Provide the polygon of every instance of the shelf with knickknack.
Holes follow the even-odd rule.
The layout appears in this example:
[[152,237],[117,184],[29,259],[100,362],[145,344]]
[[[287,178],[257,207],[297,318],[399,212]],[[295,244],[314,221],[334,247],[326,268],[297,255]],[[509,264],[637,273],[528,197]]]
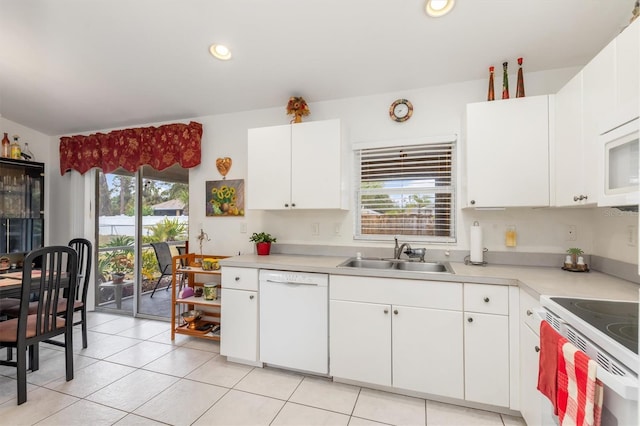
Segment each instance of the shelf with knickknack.
[[43,246],[44,226],[44,164],[35,162],[5,158],[0,158],[0,253],[24,253]]
[[[222,275],[216,260],[226,258],[225,256],[188,253],[183,255],[173,256],[172,261],[172,297],[171,340],[175,340],[175,334],[182,334],[216,341],[220,341],[220,312],[221,302],[219,284],[208,284],[200,280],[204,276],[208,278]],[[198,311],[193,315],[193,311]]]

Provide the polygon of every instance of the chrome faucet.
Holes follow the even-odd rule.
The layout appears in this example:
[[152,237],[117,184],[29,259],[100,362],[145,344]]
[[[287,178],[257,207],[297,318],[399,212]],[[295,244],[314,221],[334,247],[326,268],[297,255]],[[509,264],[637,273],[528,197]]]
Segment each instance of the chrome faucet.
[[411,250],[411,246],[407,243],[403,243],[400,245],[398,245],[398,238],[394,237],[395,242],[394,253],[394,259],[399,259],[403,252],[406,247],[409,252]]

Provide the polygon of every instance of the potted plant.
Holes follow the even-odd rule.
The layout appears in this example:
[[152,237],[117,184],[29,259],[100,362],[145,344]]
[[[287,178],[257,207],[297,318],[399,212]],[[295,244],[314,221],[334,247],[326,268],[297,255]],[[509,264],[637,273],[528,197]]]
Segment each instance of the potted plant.
[[578,257],[584,253],[582,249],[578,248],[570,248],[565,251],[571,256],[573,266],[575,267],[578,263]]
[[118,284],[123,282],[125,277],[125,273],[131,271],[133,267],[133,263],[131,259],[125,254],[121,254],[114,257],[112,263],[111,274],[111,278],[114,284]]
[[276,243],[276,238],[268,233],[263,232],[259,233],[253,233],[251,237],[250,236],[250,241],[256,243],[256,249],[258,255],[269,255],[270,251],[271,243]]

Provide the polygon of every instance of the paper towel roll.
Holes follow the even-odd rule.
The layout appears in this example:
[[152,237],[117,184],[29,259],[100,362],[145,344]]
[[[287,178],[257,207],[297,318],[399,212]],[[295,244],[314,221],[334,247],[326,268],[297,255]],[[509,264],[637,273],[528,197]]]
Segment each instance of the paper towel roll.
[[482,229],[476,220],[470,230],[470,261],[475,264],[483,264],[483,250],[482,233]]

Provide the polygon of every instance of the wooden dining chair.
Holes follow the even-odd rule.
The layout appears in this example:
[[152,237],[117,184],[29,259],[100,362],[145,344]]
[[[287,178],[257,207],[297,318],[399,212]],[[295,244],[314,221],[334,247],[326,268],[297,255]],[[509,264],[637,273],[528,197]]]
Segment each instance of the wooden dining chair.
[[[38,344],[59,335],[64,335],[66,368],[66,381],[72,380],[74,375],[73,364],[73,321],[67,321],[66,318],[72,318],[76,290],[78,263],[78,254],[73,248],[65,246],[49,246],[29,252],[25,258],[21,291],[20,312],[18,318],[0,322],[0,346],[16,348],[16,360],[0,361],[0,365],[8,365],[17,367],[17,404],[23,404],[27,399],[27,368],[35,371],[39,368],[38,353]],[[36,314],[29,314],[29,301],[31,293],[36,293],[38,298]],[[59,316],[59,304],[67,291],[65,317]],[[35,263],[42,265],[40,270],[34,270],[32,266]]]

